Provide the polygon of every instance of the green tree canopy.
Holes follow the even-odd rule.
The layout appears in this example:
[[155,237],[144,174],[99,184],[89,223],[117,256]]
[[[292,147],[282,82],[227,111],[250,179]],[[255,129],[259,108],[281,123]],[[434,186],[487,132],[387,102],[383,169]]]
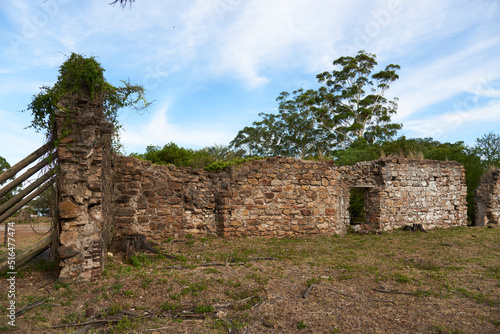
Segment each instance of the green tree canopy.
[[213,146],[202,149],[207,152],[211,157],[214,162],[224,161],[228,161],[244,157],[245,153],[244,149],[235,150],[231,149],[231,147],[220,144],[216,144]]
[[333,62],[333,66],[340,66],[340,69],[336,69],[330,72],[324,72],[316,76],[322,85],[318,92],[318,98],[315,111],[319,119],[325,127],[335,133],[337,137],[337,144],[352,143],[358,138],[363,137],[370,143],[387,140],[394,136],[398,130],[402,128],[401,124],[391,123],[391,116],[397,112],[397,100],[387,100],[384,96],[391,84],[399,78],[396,72],[401,66],[392,64],[386,66],[384,70],[371,74],[377,64],[375,55],[360,50],[355,57],[341,57]]
[[177,166],[182,166],[184,167],[191,166],[192,161],[195,157],[195,155],[203,155],[207,160],[211,160],[210,155],[205,152],[196,153],[194,150],[181,147],[172,142],[167,144],[162,147],[153,145],[147,146],[146,151],[143,155],[140,155],[141,158],[148,160],[156,164],[173,164]]
[[8,163],[6,159],[1,156],[0,157],[0,174],[2,173],[11,167],[9,163]]
[[[5,171],[11,167],[7,160],[1,156],[0,157],[0,174],[1,174]],[[1,197],[0,200],[0,205],[4,204],[6,202],[11,198],[12,198],[12,194],[11,193],[7,193],[7,194]],[[3,185],[5,184],[0,184],[0,189]]]
[[254,122],[252,126],[242,129],[231,143],[231,147],[244,147],[248,154],[263,156],[279,155],[303,158],[330,154],[336,148],[345,148],[362,137],[368,144],[386,141],[393,137],[403,125],[391,122],[391,116],[397,112],[397,102],[388,100],[384,96],[392,83],[400,77],[395,73],[401,67],[392,64],[377,73],[372,73],[377,64],[375,55],[361,51],[354,57],[342,57],[334,61],[333,65],[341,68],[328,72],[324,72],[316,76],[321,86],[318,90],[311,89],[307,90],[299,89],[292,93],[282,92],[278,98],[279,110],[277,114],[260,113],[262,120]]
[[475,151],[482,159],[486,164],[490,165],[494,165],[500,168],[500,135],[491,132],[484,135],[480,138],[476,139]]
[[253,127],[246,127],[238,133],[236,138],[229,144],[235,148],[244,147],[249,155],[266,156],[275,156],[277,155],[304,158],[316,155],[324,155],[330,153],[333,147],[335,136],[319,124],[312,111],[310,102],[317,93],[313,90],[304,91],[302,88],[290,94],[283,91],[277,99],[279,103],[279,110],[278,114],[273,114],[259,113],[263,120],[253,123]]
[[146,152],[142,154],[132,153],[131,156],[150,161],[155,164],[161,165],[170,164],[181,167],[202,168],[207,168],[211,166],[210,170],[216,170],[220,169],[220,166],[224,166],[223,162],[239,162],[245,153],[243,150],[233,150],[227,146],[221,145],[216,145],[197,150],[189,149],[181,147],[172,142],[161,147],[150,145],[146,147]]
[[54,191],[54,187],[52,186],[48,188],[38,196],[31,201],[28,205],[35,211],[40,215],[45,216],[49,215],[51,211],[53,201]]

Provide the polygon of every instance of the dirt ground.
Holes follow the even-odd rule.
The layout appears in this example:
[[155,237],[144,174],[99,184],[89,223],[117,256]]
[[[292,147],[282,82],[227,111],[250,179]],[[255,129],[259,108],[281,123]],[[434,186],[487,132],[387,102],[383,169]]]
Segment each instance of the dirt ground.
[[[16,318],[16,328],[8,327],[6,315],[0,322],[0,329],[10,333],[483,333],[500,333],[500,228],[455,228],[416,233],[397,231],[376,235],[349,234],[344,237],[315,236],[290,239],[268,239],[248,238],[236,239],[187,237],[180,239],[155,240],[159,254],[138,254],[127,262],[117,254],[109,254],[106,269],[99,281],[67,285],[57,282],[57,263],[41,259],[24,268],[16,277],[16,291],[17,311],[37,304]],[[0,313],[7,314],[8,287],[7,276],[0,281]]]
[[[50,224],[45,222],[41,223],[35,223],[30,225],[29,223],[17,224],[15,226],[15,232],[16,248],[23,250],[31,245],[35,244],[42,239],[47,236],[46,234],[50,228]],[[3,245],[4,240],[5,224],[0,224],[0,241]]]

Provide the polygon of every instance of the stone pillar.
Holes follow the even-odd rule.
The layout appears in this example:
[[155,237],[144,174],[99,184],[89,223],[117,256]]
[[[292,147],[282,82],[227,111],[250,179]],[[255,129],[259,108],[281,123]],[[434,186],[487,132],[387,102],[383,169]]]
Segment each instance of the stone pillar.
[[[92,280],[100,277],[104,265],[107,248],[111,237],[110,232],[109,213],[111,209],[106,198],[110,193],[111,183],[111,136],[113,129],[113,125],[105,120],[103,112],[103,103],[97,99],[91,99],[88,92],[80,91],[80,93],[63,98],[59,104],[60,109],[56,113],[57,135],[59,142],[57,153],[59,165],[58,194],[58,216],[60,232],[58,253],[61,268],[59,280],[63,282],[79,282]],[[64,110],[71,110],[70,119]]]

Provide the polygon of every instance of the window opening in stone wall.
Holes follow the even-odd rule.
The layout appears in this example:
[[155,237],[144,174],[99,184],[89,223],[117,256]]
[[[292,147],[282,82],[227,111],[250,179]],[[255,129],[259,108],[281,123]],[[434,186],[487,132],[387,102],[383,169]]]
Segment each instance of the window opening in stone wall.
[[366,192],[367,188],[351,188],[350,191],[349,209],[350,219],[350,224],[355,225],[365,223],[365,200]]

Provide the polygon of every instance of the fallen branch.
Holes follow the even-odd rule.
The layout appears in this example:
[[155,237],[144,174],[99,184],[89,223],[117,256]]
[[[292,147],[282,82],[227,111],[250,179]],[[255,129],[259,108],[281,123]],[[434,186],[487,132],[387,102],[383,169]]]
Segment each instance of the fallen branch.
[[96,324],[90,324],[86,325],[82,328],[76,332],[76,334],[80,334],[87,333],[91,330],[100,326],[102,324],[98,323]]
[[312,288],[316,286],[317,285],[313,284],[309,286],[305,291],[302,296],[303,298],[307,298],[307,297],[312,289]]
[[[245,260],[247,261],[251,261],[268,260],[278,260],[278,258],[270,257],[256,257],[254,258],[249,258]],[[230,262],[234,262],[235,260],[234,258],[230,260]]]
[[160,327],[158,328],[148,329],[148,331],[156,331],[160,330],[169,329],[169,327]]
[[317,312],[303,312],[306,314],[325,314],[330,315],[335,312],[331,311],[327,312],[329,311],[319,311]]
[[26,311],[43,304],[44,303],[49,299],[51,295],[49,290],[46,288],[45,288],[48,293],[48,296],[40,299],[26,306],[22,309],[15,313],[15,317],[16,317],[20,316],[26,312]]
[[389,302],[393,304],[396,304],[391,300],[376,299],[363,296],[356,296],[347,294],[331,289],[332,288],[327,288],[327,290],[329,290],[338,294],[348,297],[352,298],[365,299],[374,301],[385,302]]
[[179,318],[200,319],[206,319],[207,314],[216,312],[221,309],[225,308],[229,308],[237,304],[243,303],[253,299],[253,298],[257,298],[260,300],[251,308],[255,308],[263,299],[256,295],[255,296],[251,296],[243,299],[232,302],[215,304],[209,305],[214,309],[210,312],[202,313],[195,313],[196,306],[187,307],[171,315],[175,318],[181,317]]
[[206,317],[206,313],[199,314],[195,313],[185,313],[181,314],[177,314],[175,317],[187,318],[192,319],[205,319]]
[[243,265],[246,263],[242,262],[237,262],[239,263],[210,263],[195,265],[189,266],[185,266],[177,265],[165,267],[165,269],[193,269],[199,267],[221,266],[234,266]]
[[97,324],[112,323],[121,321],[124,318],[120,317],[118,318],[113,318],[99,319],[85,322],[79,323],[68,323],[68,324],[52,326],[52,328],[57,328],[74,327],[88,325],[93,324]]
[[92,325],[97,325],[91,327],[97,327],[103,324],[112,323],[117,323],[121,321],[125,318],[132,319],[139,319],[137,318],[145,319],[150,318],[155,314],[141,315],[128,311],[123,311],[115,315],[107,318],[91,320],[89,321],[77,323],[71,323],[60,325],[51,326],[53,328],[57,328],[74,327]]
[[[217,309],[228,308],[229,308],[237,304],[243,303],[248,301],[254,298],[259,298],[259,303],[261,299],[259,296],[255,295],[243,299],[231,302],[225,303],[213,304],[211,305],[215,312]],[[182,311],[185,314],[190,314],[197,308],[194,306],[186,308]],[[175,315],[179,317],[180,314]]]
[[[176,265],[172,266],[165,267],[165,269],[193,269],[197,267],[202,267],[223,266],[235,266],[244,265],[247,263],[245,262],[226,262],[222,263],[207,263],[195,265],[187,266]],[[248,261],[269,260],[278,260],[277,258],[269,257],[260,257],[256,258],[250,258],[245,261]]]
[[413,296],[414,295],[413,293],[401,292],[400,292],[396,290],[388,290],[390,291],[385,290],[371,289],[372,291],[376,292],[392,294],[396,294],[409,295]]
[[262,302],[264,300],[263,298],[259,298],[259,300],[256,304],[252,306],[252,309],[254,309],[258,307]]

